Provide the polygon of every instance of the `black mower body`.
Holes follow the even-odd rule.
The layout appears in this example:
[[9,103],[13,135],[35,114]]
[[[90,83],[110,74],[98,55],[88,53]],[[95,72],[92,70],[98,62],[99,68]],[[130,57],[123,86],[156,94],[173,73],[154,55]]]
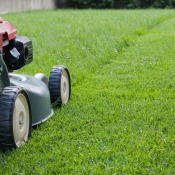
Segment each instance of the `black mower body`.
[[[31,110],[32,126],[33,126],[42,122],[49,118],[49,117],[53,115],[53,111],[51,107],[50,93],[48,87],[48,85],[42,81],[42,80],[32,76],[26,75],[21,74],[9,73],[19,69],[33,61],[33,57],[32,42],[28,37],[24,36],[18,36],[14,35],[9,41],[9,36],[12,36],[11,31],[9,33],[5,33],[1,36],[3,41],[2,42],[2,47],[0,50],[0,93],[6,87],[14,86],[18,86],[23,88],[26,92],[28,96]],[[8,24],[7,27],[9,27]]]
[[10,81],[11,86],[19,86],[23,88],[27,93],[29,98],[31,110],[32,124],[32,126],[36,125],[42,122],[43,122],[53,115],[53,111],[51,107],[50,95],[48,87],[44,82],[35,77],[21,74],[15,74],[9,73]]

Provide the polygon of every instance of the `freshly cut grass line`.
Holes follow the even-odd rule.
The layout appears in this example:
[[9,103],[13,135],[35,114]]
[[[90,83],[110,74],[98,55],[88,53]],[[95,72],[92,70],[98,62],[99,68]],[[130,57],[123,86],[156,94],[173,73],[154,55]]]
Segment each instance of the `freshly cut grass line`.
[[174,129],[175,121],[175,76],[174,63],[175,53],[174,45],[175,37],[175,15],[173,10],[141,10],[133,11],[91,10],[77,11],[61,10],[59,11],[46,11],[38,12],[10,14],[3,17],[6,19],[12,21],[19,30],[19,34],[27,35],[33,40],[34,48],[34,62],[29,66],[19,71],[24,73],[33,74],[39,71],[49,74],[49,71],[54,64],[66,65],[70,71],[72,79],[72,97],[68,105],[60,109],[55,109],[55,115],[32,132],[33,136],[23,148],[9,152],[0,154],[0,174],[41,174],[101,174],[105,175],[114,174],[175,174],[175,165],[174,151],[175,147]]

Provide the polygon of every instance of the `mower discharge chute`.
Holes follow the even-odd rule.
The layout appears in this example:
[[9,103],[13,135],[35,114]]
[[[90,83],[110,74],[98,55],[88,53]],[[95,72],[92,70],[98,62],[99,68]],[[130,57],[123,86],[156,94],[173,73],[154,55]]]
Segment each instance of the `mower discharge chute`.
[[41,73],[36,74],[33,78],[33,76],[11,73],[15,70],[19,69],[25,65],[31,63],[33,59],[32,42],[30,39],[24,36],[17,36],[16,33],[17,32],[10,22],[4,21],[0,17],[0,148],[14,148],[22,146],[28,139],[31,134],[31,127],[45,121],[53,115],[53,110],[50,105],[54,103],[55,106],[60,106],[67,103],[70,97],[71,91],[71,85],[70,76],[69,72],[67,68],[63,66],[55,66],[51,69],[49,80],[45,75]]

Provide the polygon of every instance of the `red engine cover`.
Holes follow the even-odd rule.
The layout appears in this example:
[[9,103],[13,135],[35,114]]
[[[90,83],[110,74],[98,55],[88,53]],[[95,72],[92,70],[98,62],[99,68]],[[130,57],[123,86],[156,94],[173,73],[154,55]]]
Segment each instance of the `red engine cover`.
[[0,17],[0,36],[2,34],[6,36],[8,40],[11,40],[15,38],[17,30],[15,29],[11,23],[7,21],[3,21],[2,17],[1,19]]

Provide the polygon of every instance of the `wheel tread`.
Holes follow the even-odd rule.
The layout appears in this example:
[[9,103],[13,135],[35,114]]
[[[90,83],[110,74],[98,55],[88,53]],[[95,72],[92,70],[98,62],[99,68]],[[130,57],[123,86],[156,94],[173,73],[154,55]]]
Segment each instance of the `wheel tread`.
[[61,106],[61,100],[60,87],[62,70],[57,67],[53,67],[50,73],[49,84],[49,88],[51,99],[51,103],[56,103],[57,106]]
[[13,131],[13,124],[12,120],[13,114],[13,109],[16,97],[18,93],[22,90],[24,90],[20,87],[15,86],[11,86],[3,89],[3,90],[0,94],[0,148],[5,149],[17,148],[14,140]]

